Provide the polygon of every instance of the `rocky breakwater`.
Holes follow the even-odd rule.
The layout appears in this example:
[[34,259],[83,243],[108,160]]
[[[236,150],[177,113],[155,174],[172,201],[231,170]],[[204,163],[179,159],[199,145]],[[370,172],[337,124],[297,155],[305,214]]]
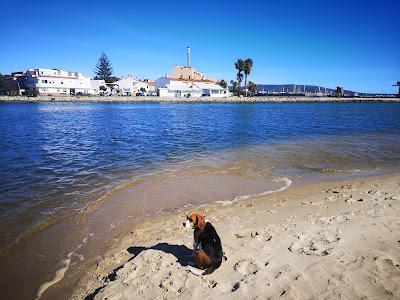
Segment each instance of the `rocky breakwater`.
[[345,97],[347,98],[329,97],[315,97],[293,96],[285,96],[247,97],[210,98],[209,97],[195,98],[186,98],[174,97],[170,98],[153,96],[135,97],[137,96],[53,96],[44,95],[35,97],[19,96],[0,96],[0,102],[212,102],[227,102],[225,103],[246,102],[252,103],[259,102],[400,102],[400,98],[389,97],[385,98],[377,97],[360,98],[360,97],[355,98]]

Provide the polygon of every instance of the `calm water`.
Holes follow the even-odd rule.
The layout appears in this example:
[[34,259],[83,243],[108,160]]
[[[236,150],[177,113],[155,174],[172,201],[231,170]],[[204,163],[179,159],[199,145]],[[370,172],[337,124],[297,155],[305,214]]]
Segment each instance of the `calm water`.
[[[259,193],[269,189],[279,189],[287,178],[294,182],[304,179],[338,174],[381,173],[400,170],[400,103],[298,103],[242,104],[199,104],[62,103],[21,104],[0,104],[0,216],[2,223],[0,230],[0,264],[6,265],[7,259],[32,241],[37,235],[52,231],[59,220],[83,212],[94,212],[106,203],[112,191],[123,184],[129,185],[113,193],[119,194],[120,200],[141,203],[143,207],[136,215],[154,213],[156,207],[167,210],[173,206],[181,206],[186,203],[196,204],[217,200],[230,200],[236,196]],[[192,193],[196,191],[211,191],[206,194]],[[49,274],[40,278],[49,280]]]

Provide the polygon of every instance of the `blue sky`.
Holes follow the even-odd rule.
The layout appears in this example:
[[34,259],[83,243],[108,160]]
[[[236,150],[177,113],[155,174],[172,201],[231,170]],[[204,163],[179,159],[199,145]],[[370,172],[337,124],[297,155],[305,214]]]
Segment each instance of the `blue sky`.
[[343,86],[347,89],[364,92],[397,92],[397,88],[392,86],[400,77],[400,1],[260,1],[101,1],[7,1],[2,3],[1,20],[0,73],[8,73],[33,67],[62,68],[92,76],[95,65],[103,50],[111,60],[116,75],[133,74],[143,78],[156,79],[169,71],[174,64],[186,64],[186,47],[190,44],[192,65],[207,75],[230,80],[235,78],[234,61],[238,58],[254,58],[254,70],[249,79],[257,83],[274,84],[286,83],[315,84],[331,87]]

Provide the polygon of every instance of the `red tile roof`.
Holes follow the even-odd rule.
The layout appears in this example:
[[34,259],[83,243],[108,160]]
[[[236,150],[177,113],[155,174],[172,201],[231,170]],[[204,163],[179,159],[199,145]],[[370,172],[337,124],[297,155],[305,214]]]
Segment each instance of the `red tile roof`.
[[165,77],[166,79],[176,81],[182,81],[197,82],[214,83],[216,82],[211,80],[205,79],[206,80],[201,79],[203,80],[193,79],[185,79],[177,78]]

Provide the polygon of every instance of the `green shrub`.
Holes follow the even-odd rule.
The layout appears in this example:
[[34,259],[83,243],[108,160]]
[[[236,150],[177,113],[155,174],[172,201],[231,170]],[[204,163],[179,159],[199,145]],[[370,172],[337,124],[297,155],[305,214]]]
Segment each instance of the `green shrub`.
[[38,91],[35,89],[28,89],[25,91],[25,95],[29,97],[37,97],[38,95]]

